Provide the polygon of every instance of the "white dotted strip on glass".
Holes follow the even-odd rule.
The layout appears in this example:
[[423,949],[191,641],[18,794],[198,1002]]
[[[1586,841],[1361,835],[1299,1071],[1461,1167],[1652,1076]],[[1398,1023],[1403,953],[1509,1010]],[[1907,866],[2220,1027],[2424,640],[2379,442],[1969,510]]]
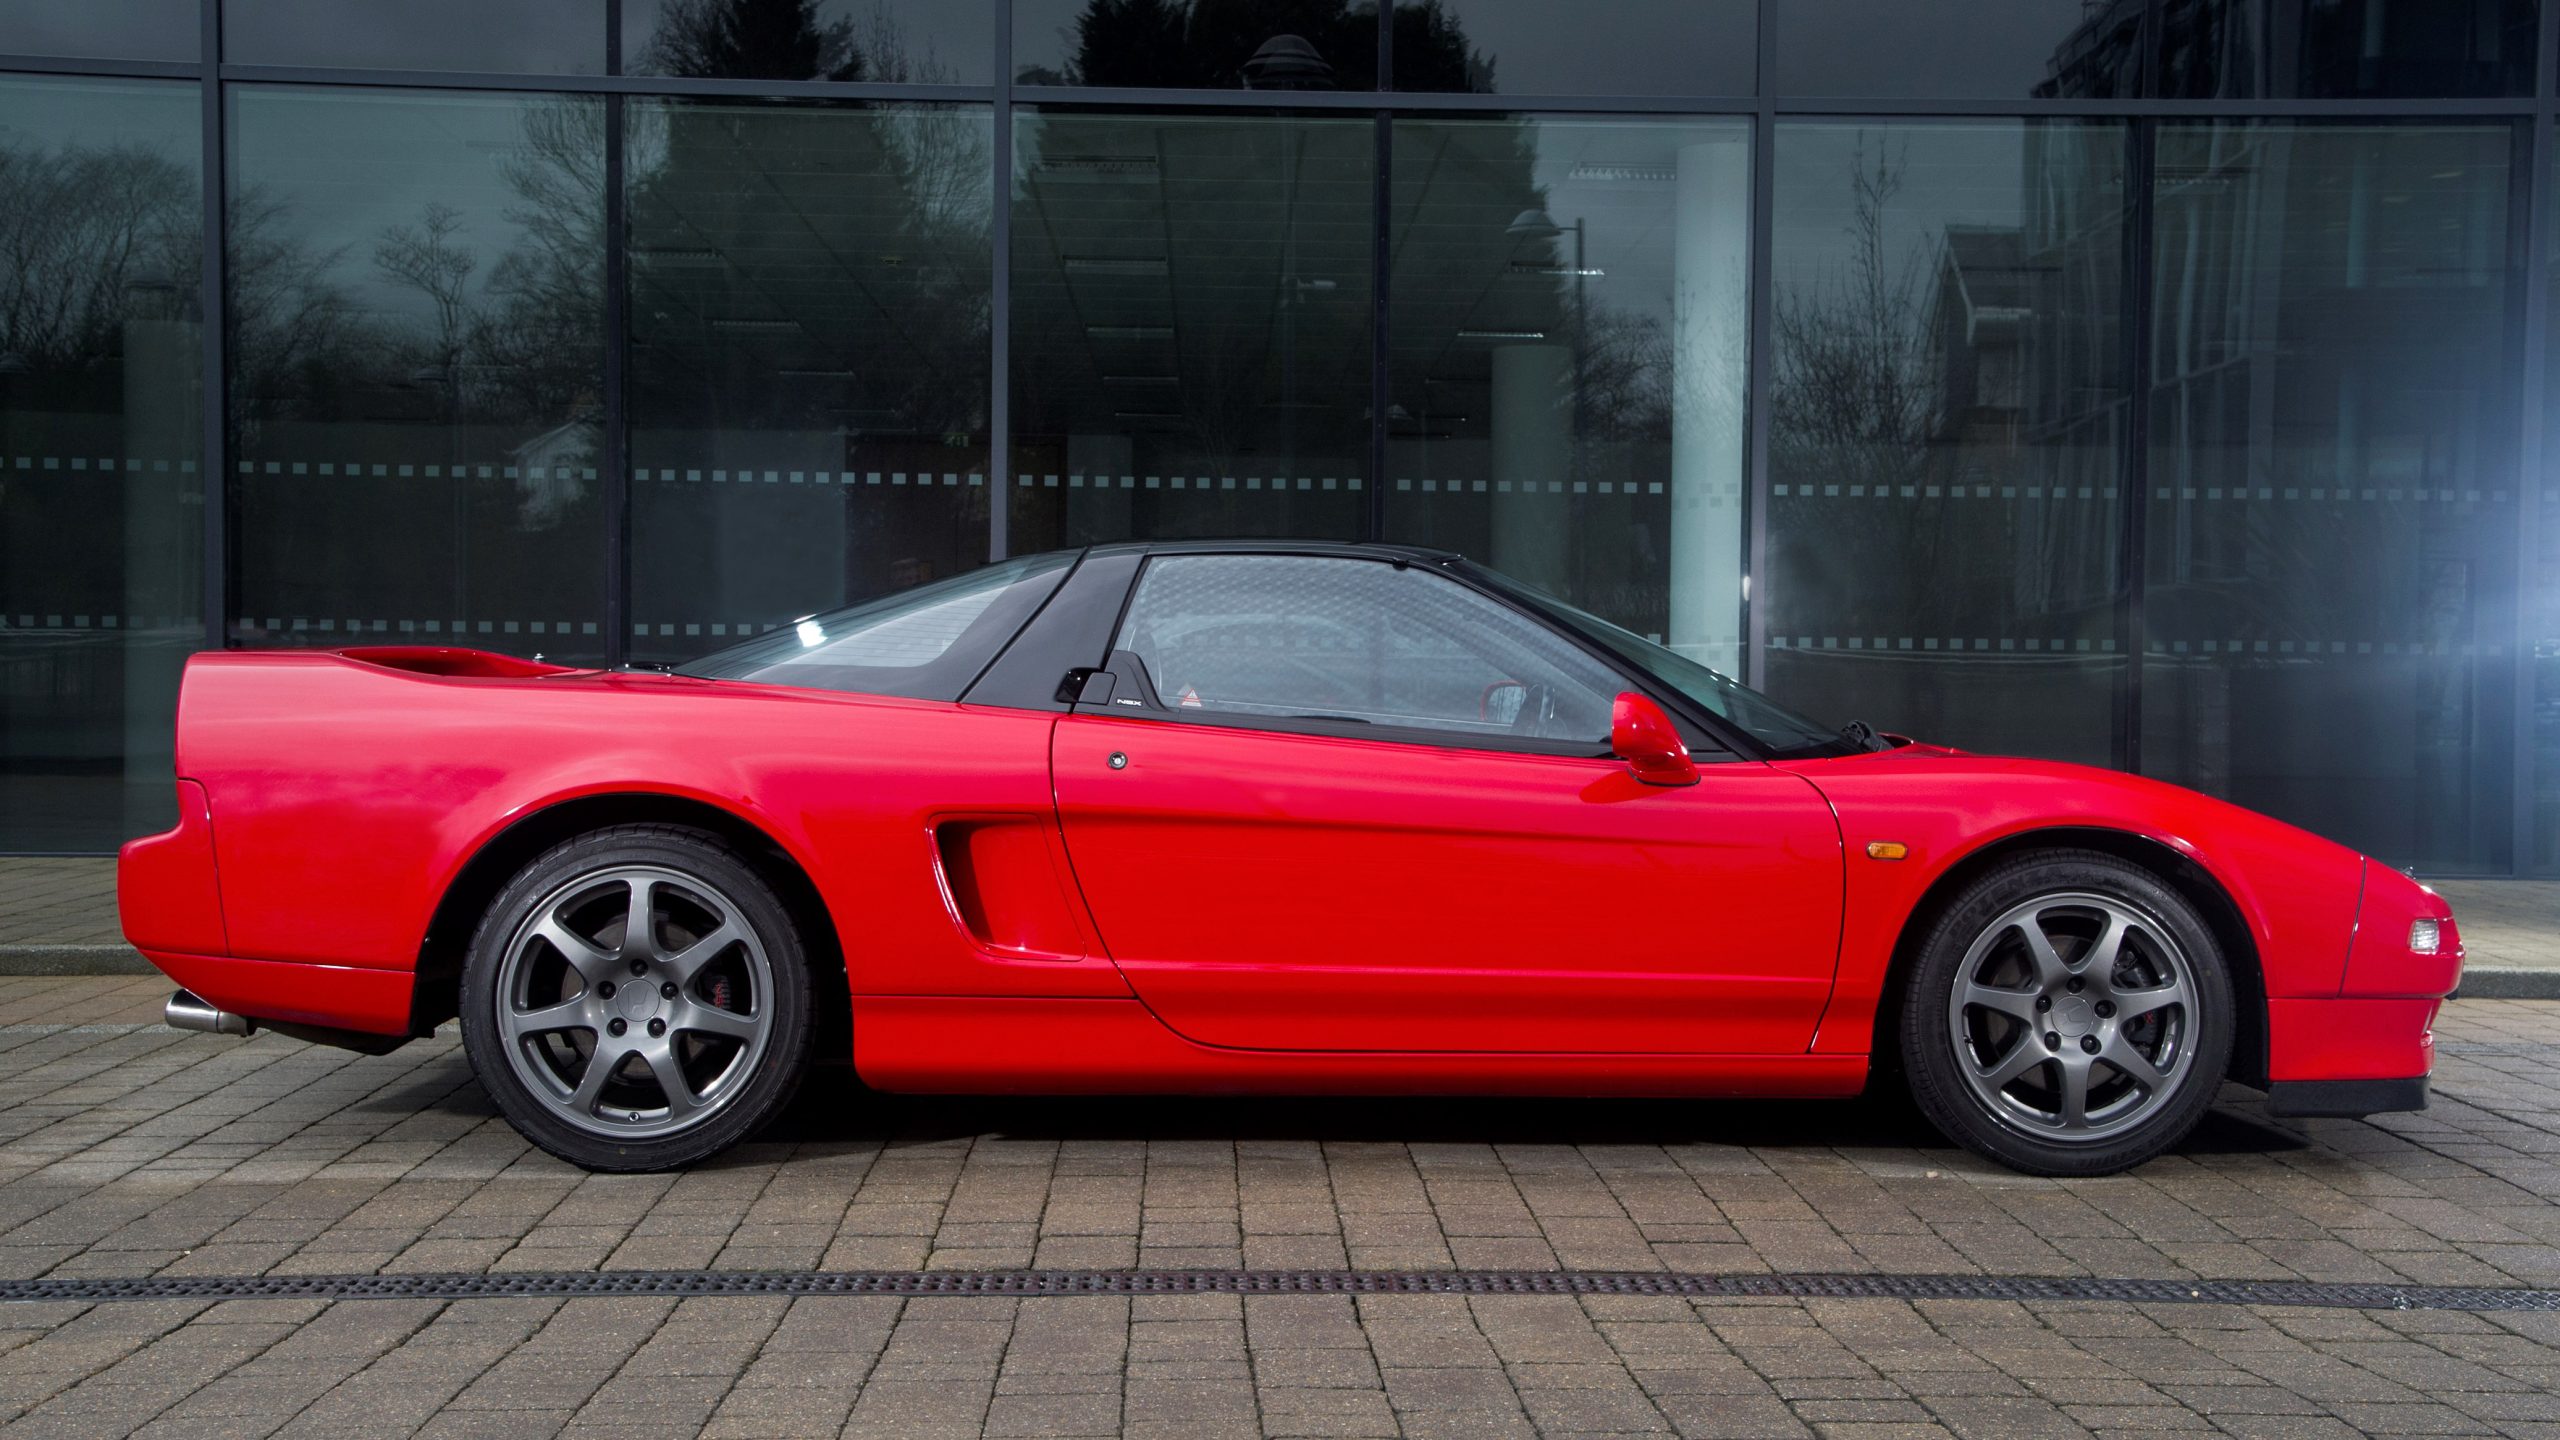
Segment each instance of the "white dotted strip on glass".
[[1019,489],[1041,488],[1203,491],[1360,491],[1365,487],[1361,477],[1159,476],[1055,474],[1019,474],[1014,482]]
[[11,457],[12,468],[24,471],[116,472],[120,470],[129,473],[194,473],[198,466],[192,458],[183,460],[73,456],[19,456]]

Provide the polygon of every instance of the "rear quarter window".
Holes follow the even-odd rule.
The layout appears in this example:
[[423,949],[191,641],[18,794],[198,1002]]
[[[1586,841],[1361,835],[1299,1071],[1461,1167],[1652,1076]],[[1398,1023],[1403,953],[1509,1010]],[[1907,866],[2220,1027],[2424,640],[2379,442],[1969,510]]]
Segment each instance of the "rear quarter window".
[[927,699],[956,700],[1058,587],[1077,557],[1069,553],[1010,560],[853,606],[804,617],[768,633],[680,666],[676,673],[700,678],[743,680],[813,689]]

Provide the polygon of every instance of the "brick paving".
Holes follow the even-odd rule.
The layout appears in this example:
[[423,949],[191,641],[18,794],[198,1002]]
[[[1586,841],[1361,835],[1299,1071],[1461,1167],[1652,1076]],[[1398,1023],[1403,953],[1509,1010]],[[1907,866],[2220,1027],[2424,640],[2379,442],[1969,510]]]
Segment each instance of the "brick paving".
[[0,945],[47,945],[121,944],[123,939],[115,908],[113,859],[78,857],[0,857]]
[[[0,1277],[626,1269],[1447,1268],[2004,1274],[2560,1285],[2560,1003],[2465,1000],[2447,1010],[2434,1109],[2370,1121],[2274,1122],[2237,1090],[2190,1145],[2128,1177],[2062,1183],[2009,1175],[1935,1142],[1900,1104],[882,1098],[824,1075],[768,1139],[683,1176],[589,1177],[527,1148],[479,1094],[449,1033],[374,1060],[281,1039],[183,1036],[149,1023],[164,987],[145,979],[0,977]],[[2078,1302],[1688,1299],[1632,1296],[1138,1296],[52,1302],[0,1305],[0,1419],[9,1435],[1300,1435],[2225,1435],[2466,1434],[2560,1437],[2560,1315]]]
[[2447,881],[2434,884],[2455,910],[2471,967],[2560,970],[2560,881]]

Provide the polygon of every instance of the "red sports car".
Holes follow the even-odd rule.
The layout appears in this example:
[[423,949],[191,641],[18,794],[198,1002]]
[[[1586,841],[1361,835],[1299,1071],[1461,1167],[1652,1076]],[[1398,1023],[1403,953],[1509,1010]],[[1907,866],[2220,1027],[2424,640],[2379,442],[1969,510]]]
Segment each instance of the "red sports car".
[[1950,1138],[2024,1171],[2096,1175],[2136,1164],[2186,1135],[2228,1079],[2264,1089],[2277,1115],[2355,1115],[2424,1105],[2436,1008],[2458,979],[2462,949],[2446,904],[2395,870],[2274,820],[2165,784],[2099,769],[1962,752],[1813,723],[1685,657],[1447,553],[1363,544],[1126,543],[1020,559],[794,624],[667,672],[580,670],[461,649],[208,652],[189,664],[178,712],[179,825],[124,847],[119,877],[126,934],[179,984],[171,1024],[386,1049],[456,1016],[472,1066],[512,1122],[544,1149],[596,1170],[682,1166],[752,1135],[830,1048],[879,1090],[1008,1092],[1454,1092],[1605,1096],[1848,1096],[1890,1071]]

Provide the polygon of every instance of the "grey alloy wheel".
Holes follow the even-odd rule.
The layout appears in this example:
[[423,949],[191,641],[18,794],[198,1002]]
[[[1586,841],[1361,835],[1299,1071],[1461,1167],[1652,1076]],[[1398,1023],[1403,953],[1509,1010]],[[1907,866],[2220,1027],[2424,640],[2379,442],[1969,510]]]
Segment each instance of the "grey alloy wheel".
[[1945,1021],[1960,1075],[1984,1112],[2004,1125],[2048,1144],[2097,1145],[2137,1130],[2174,1103],[2196,1067],[2199,987],[2193,964],[2171,928],[2118,897],[2086,890],[2037,895],[2007,909],[1982,929],[1960,960],[1946,998]]
[[764,940],[740,901],[703,876],[663,865],[619,863],[576,874],[548,891],[516,924],[497,959],[495,1021],[509,1067],[525,1089],[554,1118],[584,1133],[617,1141],[651,1141],[685,1134],[709,1124],[738,1100],[774,1042],[776,970]]

